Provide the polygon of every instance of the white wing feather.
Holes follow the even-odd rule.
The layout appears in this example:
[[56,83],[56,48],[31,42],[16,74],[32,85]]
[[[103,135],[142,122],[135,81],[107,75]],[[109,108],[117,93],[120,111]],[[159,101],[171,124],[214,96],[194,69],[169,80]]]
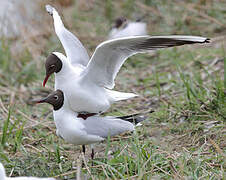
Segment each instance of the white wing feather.
[[59,15],[57,11],[51,6],[50,5],[46,5],[46,10],[52,17],[53,15],[54,25],[55,31],[58,37],[62,44],[65,51],[67,57],[71,62],[72,65],[75,65],[80,64],[84,66],[85,66],[88,64],[89,60],[89,56],[86,50],[76,36],[75,36],[69,31],[65,28],[60,16]]
[[125,37],[132,36],[143,36],[147,35],[147,27],[146,23],[142,22],[130,22],[126,27],[122,29],[120,28],[114,28],[110,31],[108,39],[112,39]]
[[99,136],[103,138],[107,138],[109,136],[107,135],[113,136],[118,135],[125,132],[132,131],[133,131],[135,127],[136,126],[131,123],[127,121],[122,120],[118,118],[112,117],[106,117],[94,116],[90,118],[87,118],[84,122],[85,127],[84,129],[87,133],[87,134]]
[[83,80],[86,81],[91,81],[96,83],[101,86],[111,89],[114,87],[114,80],[120,68],[127,58],[137,53],[143,53],[147,51],[152,50],[176,46],[185,45],[183,44],[203,43],[208,42],[208,39],[206,38],[195,36],[178,36],[134,36],[116,39],[106,41],[100,44],[96,49],[84,73]]

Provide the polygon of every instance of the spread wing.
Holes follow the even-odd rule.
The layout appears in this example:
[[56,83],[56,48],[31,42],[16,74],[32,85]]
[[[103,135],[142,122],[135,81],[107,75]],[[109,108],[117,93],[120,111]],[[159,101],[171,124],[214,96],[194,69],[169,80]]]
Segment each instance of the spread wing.
[[52,16],[54,21],[54,25],[55,31],[58,37],[62,44],[66,54],[67,58],[71,61],[72,65],[80,64],[84,66],[85,66],[88,64],[89,60],[89,56],[86,50],[83,46],[82,44],[76,36],[75,36],[69,31],[65,28],[60,16],[59,15],[57,11],[52,6],[48,5],[46,5],[46,11]]
[[208,42],[209,39],[201,37],[195,36],[132,36],[130,37],[122,38],[111,40],[106,41],[100,44],[96,49],[84,73],[83,80],[86,81],[91,81],[96,83],[101,86],[111,89],[114,87],[114,80],[120,68],[127,58],[137,53],[143,53],[152,50],[170,47],[176,46],[180,46],[185,44],[204,43]]

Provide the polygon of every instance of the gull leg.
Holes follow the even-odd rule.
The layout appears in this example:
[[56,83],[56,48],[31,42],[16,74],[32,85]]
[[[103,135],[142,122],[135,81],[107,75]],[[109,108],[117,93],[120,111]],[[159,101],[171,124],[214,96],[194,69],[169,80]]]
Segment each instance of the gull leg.
[[91,153],[92,165],[91,163],[92,167],[94,165],[93,162],[94,157],[95,153],[94,154],[94,149],[92,147],[92,151],[91,149],[92,152]]
[[91,157],[92,161],[94,158],[94,154],[95,156],[94,150],[92,147]]
[[[85,159],[85,149],[86,151],[85,145],[82,145],[82,155]],[[84,166],[84,161],[82,161],[82,169]]]
[[86,150],[85,145],[82,145],[82,151],[84,154],[85,156],[85,152]]
[[92,164],[91,164],[93,167],[93,163],[94,155],[95,155],[94,148],[93,144],[90,145],[91,150],[91,154]]

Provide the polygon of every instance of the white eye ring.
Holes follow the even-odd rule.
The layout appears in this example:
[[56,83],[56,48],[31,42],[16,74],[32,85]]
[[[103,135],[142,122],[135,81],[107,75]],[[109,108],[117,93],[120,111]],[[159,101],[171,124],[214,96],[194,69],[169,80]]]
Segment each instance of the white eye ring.
[[59,98],[56,94],[54,97],[55,100],[58,100]]
[[55,67],[54,63],[53,65],[50,65],[50,69],[51,68]]

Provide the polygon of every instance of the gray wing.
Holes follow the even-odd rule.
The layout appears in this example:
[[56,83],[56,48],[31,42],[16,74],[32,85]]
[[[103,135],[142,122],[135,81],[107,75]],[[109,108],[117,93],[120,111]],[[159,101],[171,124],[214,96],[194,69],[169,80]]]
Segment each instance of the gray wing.
[[186,44],[203,43],[208,42],[208,39],[206,38],[195,36],[178,36],[133,36],[129,37],[110,40],[104,42],[99,45],[96,49],[91,59],[88,64],[86,69],[84,73],[83,80],[86,81],[90,81],[95,83],[101,86],[111,89],[114,87],[114,80],[120,68],[127,58],[135,54],[147,52],[147,51],[176,46],[180,46]]
[[126,132],[135,130],[134,129],[134,125],[131,123],[127,121],[122,120],[114,117],[104,117],[95,116],[88,118],[85,120],[84,121],[85,128],[84,129],[88,134],[95,135],[105,138],[109,136],[107,135],[113,136]]

